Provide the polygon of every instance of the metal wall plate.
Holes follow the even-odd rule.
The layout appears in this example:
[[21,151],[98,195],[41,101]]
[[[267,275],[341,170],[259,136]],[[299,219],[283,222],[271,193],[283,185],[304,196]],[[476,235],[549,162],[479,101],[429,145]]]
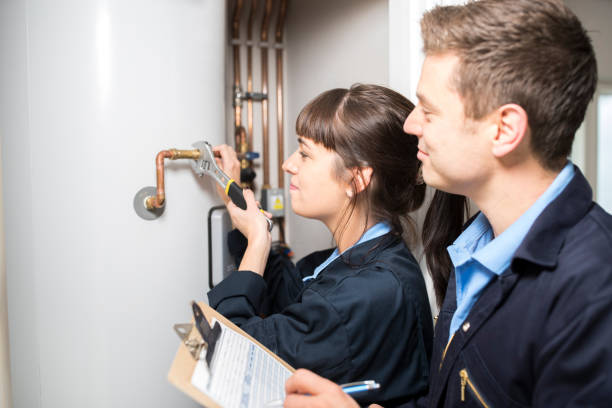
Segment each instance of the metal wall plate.
[[136,211],[137,215],[146,220],[154,220],[160,217],[163,213],[165,208],[165,204],[160,208],[156,208],[149,210],[146,208],[145,201],[148,197],[157,195],[156,187],[151,186],[147,186],[139,190],[136,194],[133,201],[134,210]]

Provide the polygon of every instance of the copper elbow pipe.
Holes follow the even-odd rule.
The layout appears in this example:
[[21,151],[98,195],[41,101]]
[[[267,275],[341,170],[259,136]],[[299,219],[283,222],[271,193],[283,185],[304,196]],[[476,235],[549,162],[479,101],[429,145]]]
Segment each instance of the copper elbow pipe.
[[164,159],[167,158],[173,160],[185,158],[192,159],[196,159],[200,158],[200,152],[198,149],[190,150],[184,150],[171,149],[167,150],[163,150],[158,153],[156,157],[157,192],[156,196],[150,196],[145,199],[145,207],[149,210],[156,208],[163,208],[165,201],[164,170]]

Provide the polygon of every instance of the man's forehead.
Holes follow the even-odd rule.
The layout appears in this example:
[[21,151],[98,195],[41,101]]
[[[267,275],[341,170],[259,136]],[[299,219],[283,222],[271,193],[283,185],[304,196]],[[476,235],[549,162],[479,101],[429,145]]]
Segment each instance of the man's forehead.
[[422,82],[430,87],[437,84],[447,86],[449,85],[449,80],[455,73],[456,66],[460,59],[454,54],[449,53],[447,54],[443,54],[427,55],[423,63],[419,85],[420,87]]
[[459,59],[453,54],[427,55],[423,64],[420,78],[417,87],[417,97],[425,99],[433,103],[434,95],[441,92],[455,92],[454,86],[452,85],[451,80],[455,74],[455,69]]

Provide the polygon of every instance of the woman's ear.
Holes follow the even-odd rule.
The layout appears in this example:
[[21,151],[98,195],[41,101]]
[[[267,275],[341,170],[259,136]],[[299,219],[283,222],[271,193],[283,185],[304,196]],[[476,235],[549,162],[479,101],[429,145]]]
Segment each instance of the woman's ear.
[[370,184],[373,171],[372,167],[355,167],[352,171],[353,175],[354,185],[356,189],[356,193],[359,193],[366,189],[369,184]]

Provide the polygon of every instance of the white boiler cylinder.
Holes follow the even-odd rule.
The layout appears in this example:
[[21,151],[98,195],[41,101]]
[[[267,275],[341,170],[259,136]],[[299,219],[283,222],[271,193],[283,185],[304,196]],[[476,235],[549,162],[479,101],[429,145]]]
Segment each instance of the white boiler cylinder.
[[226,4],[220,0],[5,0],[0,6],[0,131],[2,146],[11,377],[14,408],[188,407],[196,405],[167,382],[166,376],[179,342],[171,325],[190,320],[190,299],[204,300],[207,288],[206,217],[209,208],[218,203],[212,182],[196,178],[187,162],[167,161],[165,182],[167,202],[164,214],[158,220],[146,221],[137,216],[131,202],[141,187],[155,185],[155,154],[169,148],[186,149],[200,139],[216,144],[225,141],[224,77],[226,28]]

